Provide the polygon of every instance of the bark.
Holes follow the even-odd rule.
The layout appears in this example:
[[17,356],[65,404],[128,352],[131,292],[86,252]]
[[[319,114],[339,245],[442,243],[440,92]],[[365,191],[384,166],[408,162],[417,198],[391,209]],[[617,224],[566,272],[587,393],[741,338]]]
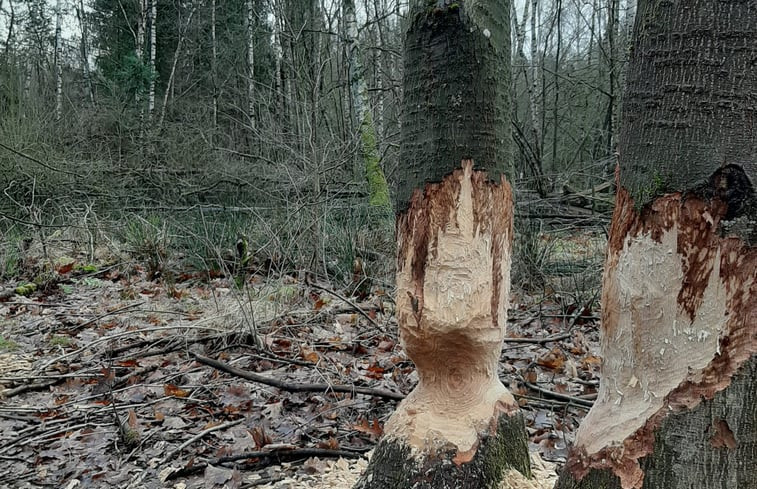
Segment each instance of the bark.
[[612,223],[603,280],[602,381],[597,401],[577,432],[576,442],[557,489],[742,489],[757,487],[757,414],[754,408],[757,395],[757,248],[757,201],[755,191],[757,141],[750,121],[754,118],[757,75],[751,65],[757,54],[757,2],[669,1],[642,0],[639,5],[623,107],[623,123],[619,138],[620,153],[619,188]]
[[89,56],[88,43],[89,37],[85,13],[83,0],[80,0],[76,9],[78,19],[80,24],[81,36],[80,51],[81,53],[83,74],[90,102],[93,107],[96,105],[95,100],[95,94],[94,85],[92,81],[91,72],[89,62]]
[[410,25],[406,35],[404,54],[404,90],[400,160],[403,164],[396,198],[398,211],[406,209],[411,194],[419,181],[439,181],[463,159],[472,158],[478,168],[486,169],[496,178],[510,169],[510,26],[509,2],[479,1],[462,1],[448,4],[441,0],[437,2],[414,2],[410,13]]
[[499,183],[490,183],[485,172],[473,172],[473,163],[468,159],[462,166],[437,184],[428,184],[424,192],[415,191],[407,211],[398,218],[397,285],[397,314],[403,348],[418,367],[419,383],[400,405],[384,427],[384,436],[355,489],[496,488],[510,468],[530,477],[530,466],[524,422],[514,398],[499,380],[497,372],[509,298],[513,208],[510,186],[503,177]]
[[56,122],[60,120],[62,115],[62,30],[62,0],[57,0],[55,10],[56,21],[55,34],[55,68],[56,90],[55,115]]
[[148,120],[152,121],[155,105],[155,90],[157,77],[156,64],[156,56],[157,22],[157,4],[158,0],[149,0],[150,4],[150,12],[149,16],[150,22],[150,47],[149,64],[151,76],[149,85],[148,96],[148,105],[147,109],[148,115]]

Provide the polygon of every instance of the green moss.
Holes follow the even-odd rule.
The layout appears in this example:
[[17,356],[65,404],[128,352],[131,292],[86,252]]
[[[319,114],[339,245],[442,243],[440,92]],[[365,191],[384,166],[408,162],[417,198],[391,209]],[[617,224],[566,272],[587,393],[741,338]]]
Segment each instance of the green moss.
[[70,337],[63,336],[52,336],[49,341],[50,346],[57,346],[66,347],[70,346],[72,342]]
[[2,336],[0,336],[0,350],[14,350],[18,348],[18,344],[11,340],[7,340]]
[[37,284],[33,283],[23,283],[15,288],[15,293],[22,296],[27,296],[31,294],[37,290]]
[[98,267],[95,265],[91,264],[87,264],[85,265],[77,265],[74,269],[83,273],[94,273],[98,271]]
[[635,195],[632,195],[635,203],[635,207],[639,210],[645,206],[649,202],[666,192],[668,188],[668,183],[669,179],[664,177],[661,173],[655,171],[648,183],[645,186],[641,181]]
[[383,170],[381,167],[378,152],[375,131],[370,114],[367,112],[361,127],[361,133],[362,153],[366,178],[368,184],[369,196],[369,203],[372,208],[381,210],[391,214],[391,205],[388,186]]

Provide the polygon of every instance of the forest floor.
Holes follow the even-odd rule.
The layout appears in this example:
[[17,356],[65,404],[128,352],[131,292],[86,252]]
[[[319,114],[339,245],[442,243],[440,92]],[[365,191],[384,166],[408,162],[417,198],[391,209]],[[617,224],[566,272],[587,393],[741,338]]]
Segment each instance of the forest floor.
[[[233,279],[188,273],[165,280],[151,280],[141,266],[121,264],[92,270],[72,260],[57,261],[54,281],[27,296],[10,293],[19,283],[0,283],[0,469],[0,488],[175,487],[349,488],[366,463],[366,455],[381,435],[384,422],[417,381],[415,370],[399,345],[391,291],[374,287],[362,298],[324,284],[309,284],[290,276],[266,277],[250,274],[241,289]],[[561,296],[546,286],[537,294],[513,291],[506,336],[500,363],[500,377],[520,402],[526,417],[531,449],[546,481],[565,458],[574,433],[596,395],[599,369],[598,344],[599,313],[597,292]]]

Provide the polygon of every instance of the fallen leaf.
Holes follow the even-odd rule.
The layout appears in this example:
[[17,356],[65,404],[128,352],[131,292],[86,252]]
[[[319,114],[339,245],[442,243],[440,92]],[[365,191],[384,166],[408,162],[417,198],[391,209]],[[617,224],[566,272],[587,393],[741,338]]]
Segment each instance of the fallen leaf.
[[164,392],[166,396],[178,397],[183,398],[188,396],[189,392],[178,387],[178,386],[171,384],[164,384]]

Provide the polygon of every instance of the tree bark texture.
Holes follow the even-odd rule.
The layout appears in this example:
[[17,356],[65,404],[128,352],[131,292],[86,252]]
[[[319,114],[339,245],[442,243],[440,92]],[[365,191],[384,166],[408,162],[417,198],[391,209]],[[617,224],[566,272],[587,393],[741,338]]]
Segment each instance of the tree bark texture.
[[754,125],[757,96],[757,71],[753,63],[757,56],[757,4],[754,0],[712,2],[707,0],[681,1],[641,0],[639,4],[622,108],[623,128],[619,141],[622,163],[621,183],[640,207],[660,193],[690,188],[693,182],[705,181],[714,169],[724,164],[739,164],[749,175],[755,175],[757,168],[757,130]]
[[411,195],[418,183],[429,181],[438,182],[464,159],[473,158],[478,168],[487,169],[493,178],[505,173],[510,161],[510,13],[508,1],[479,1],[463,0],[452,3],[439,0],[430,2],[414,1],[410,13],[410,26],[406,34],[404,53],[404,90],[400,162],[405,166],[401,169],[396,198],[398,212],[406,209]]
[[757,75],[751,64],[757,57],[757,2],[661,1],[640,1],[623,108],[617,195],[603,277],[602,378],[597,401],[577,432],[576,442],[556,489],[744,489],[757,487],[757,383],[757,250],[755,246],[757,206],[754,187],[757,140],[752,122],[756,111]]
[[55,29],[55,75],[56,85],[55,120],[60,121],[62,114],[62,86],[63,82],[62,67],[62,38],[61,34],[62,28],[62,0],[56,0],[55,13],[56,20]]
[[425,191],[414,191],[408,210],[398,218],[397,287],[397,314],[402,345],[418,369],[419,383],[400,405],[385,426],[384,435],[355,489],[387,489],[496,488],[510,468],[530,477],[530,466],[524,422],[514,398],[498,379],[498,364],[506,323],[511,255],[513,207],[510,185],[502,177],[500,183],[489,182],[486,172],[473,172],[473,163],[469,160],[439,183],[426,185]]

